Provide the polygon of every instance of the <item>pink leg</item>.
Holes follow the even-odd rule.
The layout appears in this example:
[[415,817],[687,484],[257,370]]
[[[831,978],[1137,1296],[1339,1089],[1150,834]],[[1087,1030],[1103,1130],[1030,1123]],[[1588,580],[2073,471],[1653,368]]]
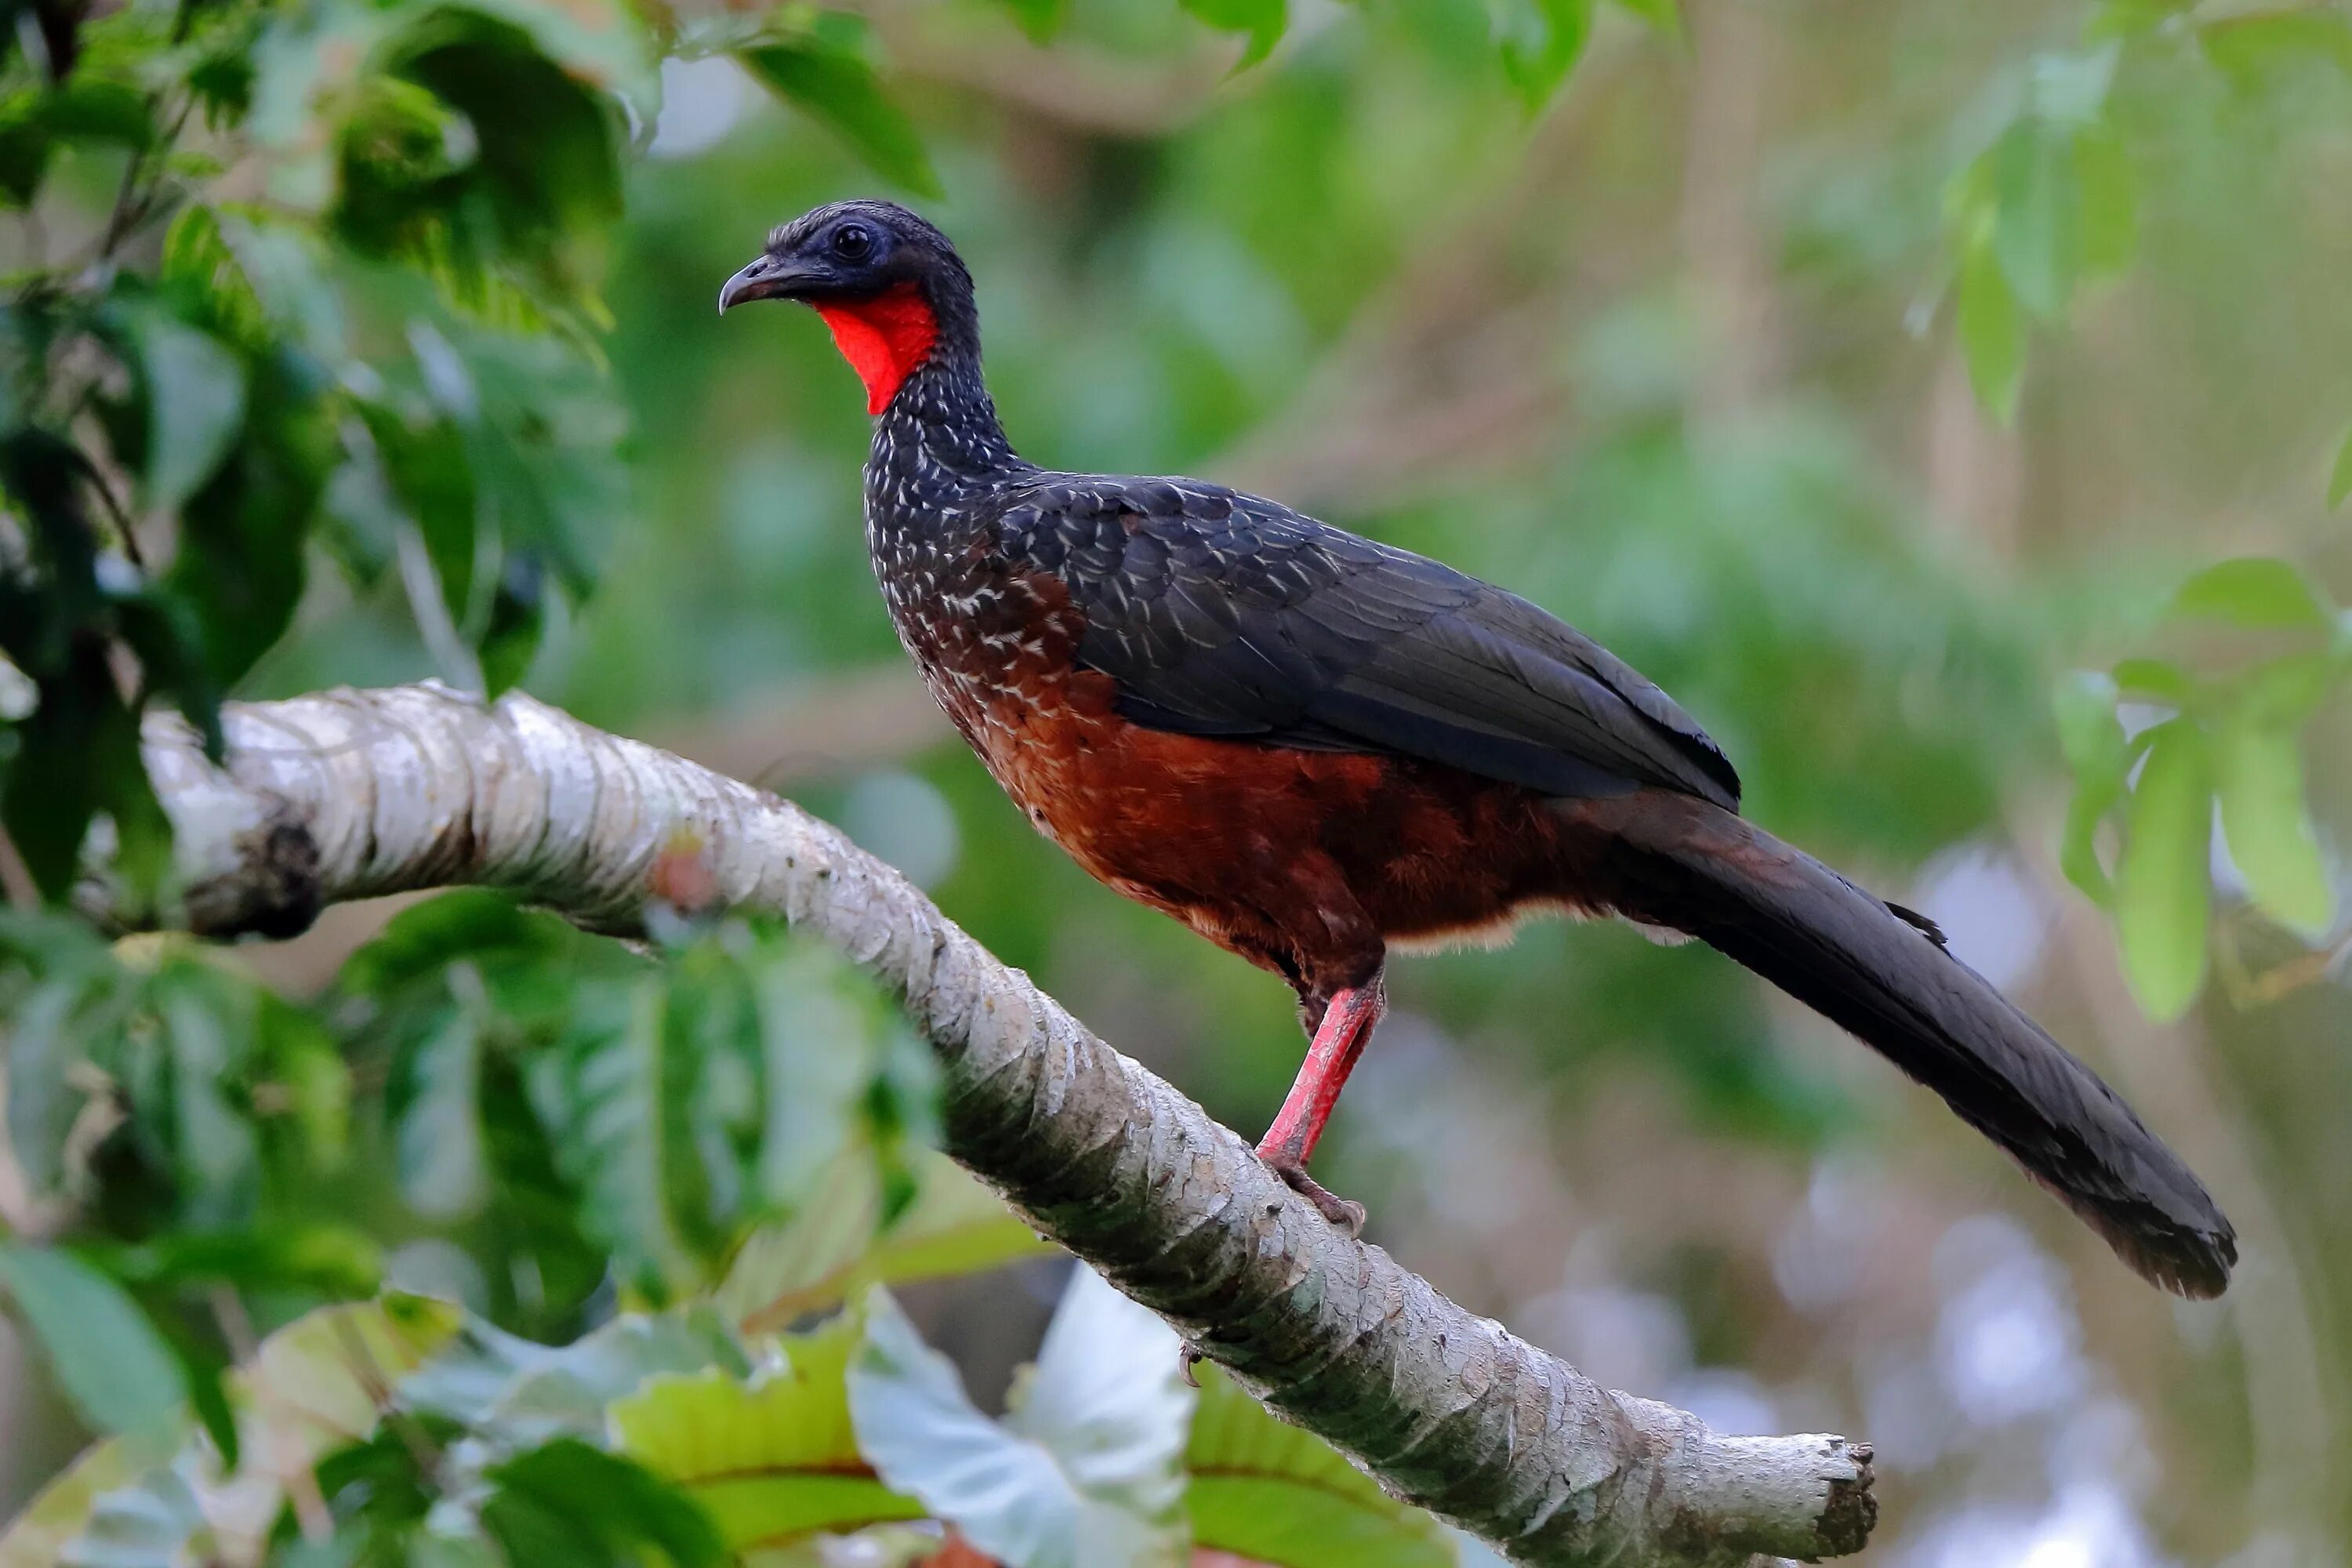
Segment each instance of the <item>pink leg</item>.
[[1352,1069],[1385,1008],[1384,985],[1378,975],[1367,985],[1338,992],[1328,1005],[1300,1070],[1275,1121],[1256,1151],[1291,1186],[1311,1200],[1335,1224],[1354,1232],[1364,1219],[1361,1206],[1336,1197],[1307,1177],[1306,1167]]

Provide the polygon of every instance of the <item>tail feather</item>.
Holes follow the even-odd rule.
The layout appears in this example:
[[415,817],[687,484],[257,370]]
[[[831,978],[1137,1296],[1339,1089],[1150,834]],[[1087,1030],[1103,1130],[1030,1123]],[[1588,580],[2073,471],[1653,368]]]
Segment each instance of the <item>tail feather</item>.
[[1620,910],[1632,917],[1681,930],[1710,944],[1850,1031],[1943,1100],[2100,1233],[2127,1264],[2157,1285],[2196,1298],[2221,1294],[2236,1260],[2235,1232],[2194,1174],[2107,1086],[1974,971],[1947,952],[1931,921],[1870,896],[1831,869],[1730,813],[1696,800],[1646,792],[1617,802],[1581,802],[1578,810],[1602,818],[1622,863],[1616,868]]

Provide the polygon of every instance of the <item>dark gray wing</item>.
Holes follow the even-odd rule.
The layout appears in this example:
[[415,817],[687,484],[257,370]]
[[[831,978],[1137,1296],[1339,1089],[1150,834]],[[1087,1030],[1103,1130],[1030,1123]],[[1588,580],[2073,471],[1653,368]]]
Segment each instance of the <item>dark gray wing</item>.
[[1737,810],[1739,780],[1721,751],[1670,698],[1604,649],[1531,603],[1418,555],[1373,543],[1266,501],[1191,481],[1044,476],[1009,500],[998,521],[998,543],[1012,566],[1058,577],[1087,620],[1078,659],[1120,682],[1119,710],[1133,721],[1160,729],[1317,748],[1404,753],[1561,795],[1616,795],[1643,784],[1674,788]]

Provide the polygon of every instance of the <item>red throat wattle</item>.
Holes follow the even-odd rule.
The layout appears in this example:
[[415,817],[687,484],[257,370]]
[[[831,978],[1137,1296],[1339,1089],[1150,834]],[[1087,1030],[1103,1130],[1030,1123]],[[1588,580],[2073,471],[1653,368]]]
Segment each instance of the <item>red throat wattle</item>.
[[938,330],[935,316],[916,285],[908,282],[867,299],[850,301],[816,301],[813,306],[830,328],[838,349],[866,387],[868,414],[878,415],[887,407],[906,378],[919,365],[935,342]]

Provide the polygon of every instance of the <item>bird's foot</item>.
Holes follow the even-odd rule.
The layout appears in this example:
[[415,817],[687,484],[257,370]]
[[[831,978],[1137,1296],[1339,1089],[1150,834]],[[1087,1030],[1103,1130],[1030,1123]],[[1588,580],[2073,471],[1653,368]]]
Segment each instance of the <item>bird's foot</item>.
[[1328,1222],[1352,1237],[1361,1234],[1368,1215],[1362,1205],[1336,1195],[1313,1179],[1308,1173],[1303,1162],[1261,1147],[1258,1153],[1287,1186],[1312,1204]]

